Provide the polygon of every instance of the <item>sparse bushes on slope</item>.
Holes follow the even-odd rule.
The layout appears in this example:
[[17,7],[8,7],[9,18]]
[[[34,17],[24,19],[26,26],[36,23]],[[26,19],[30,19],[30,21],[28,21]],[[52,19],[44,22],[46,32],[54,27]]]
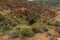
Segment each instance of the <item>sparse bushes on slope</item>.
[[[16,15],[13,14],[7,14],[7,15],[3,13],[3,14],[0,14],[1,15],[1,17],[3,17],[3,18],[1,18],[1,23],[2,23],[2,26],[0,27],[0,29],[3,32],[3,31],[7,31],[7,30],[11,32],[9,32],[9,35],[10,37],[14,38],[18,36],[18,32],[21,33],[21,35],[23,35],[23,36],[29,36],[33,34],[32,28],[28,26],[25,26],[25,25],[28,25],[28,23],[27,20],[24,19],[24,18],[21,18],[21,17],[16,17]],[[8,23],[5,23],[8,22]],[[17,32],[17,31],[19,31]],[[19,22],[19,23],[18,22]],[[17,23],[18,23],[18,24]],[[18,25],[19,25],[19,26]],[[21,25],[21,26],[20,26]],[[13,30],[12,29],[13,29]],[[10,31],[11,30],[11,31]],[[17,33],[16,32],[17,32]]]
[[[44,13],[37,13],[41,11],[41,12],[43,12],[43,11],[41,11],[44,8],[42,7],[39,9],[39,7],[37,6],[33,8],[32,8],[33,10],[29,10],[29,9],[26,10],[26,9],[23,7],[24,8],[18,9],[18,11],[16,12],[16,14],[15,14],[15,12],[14,13],[6,13],[6,14],[3,13],[3,14],[1,13],[2,14],[2,18],[0,18],[1,20],[0,20],[2,22],[3,26],[1,26],[2,28],[0,28],[5,31],[5,30],[8,30],[9,31],[9,35],[11,38],[15,38],[18,37],[20,34],[25,37],[25,36],[32,36],[35,31],[36,34],[37,32],[47,32],[48,31],[48,28],[45,25],[42,26],[40,23],[39,23],[40,21],[39,22],[37,22],[37,19],[40,19],[39,17],[41,16],[42,18],[41,19],[43,20],[44,23],[46,23],[51,18],[53,17],[53,14],[51,13],[52,14],[52,17],[50,17],[51,15],[49,15],[49,12],[46,12],[46,13],[44,12]],[[44,14],[41,16],[41,14]],[[56,25],[53,23],[53,25]],[[37,23],[35,23],[36,21]],[[37,7],[38,7],[38,10]],[[18,15],[15,15],[18,14]],[[29,25],[29,26],[26,26]],[[35,11],[37,11],[35,12]],[[21,17],[21,16],[23,16]],[[37,9],[37,10],[36,9]],[[39,11],[40,10],[40,11]],[[47,13],[47,14],[46,14]],[[26,19],[27,19],[27,20]],[[41,21],[42,22],[42,21]],[[58,23],[59,24],[59,23]],[[10,31],[11,30],[11,31]]]
[[0,17],[1,21],[0,19],[0,25],[1,27],[0,28],[4,30],[10,29],[11,26],[12,28],[18,25],[18,24],[21,25],[25,24],[23,25],[28,24],[26,20],[22,18],[15,16],[17,15],[13,13],[9,13],[5,12],[7,13],[3,12],[0,12]]

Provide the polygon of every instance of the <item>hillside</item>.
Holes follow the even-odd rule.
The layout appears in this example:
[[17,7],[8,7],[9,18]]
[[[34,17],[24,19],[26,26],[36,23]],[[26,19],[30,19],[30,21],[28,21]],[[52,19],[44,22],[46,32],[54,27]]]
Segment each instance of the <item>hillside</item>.
[[13,0],[0,0],[0,40],[59,40],[60,38],[60,11],[59,7],[56,7],[55,5],[55,7],[51,5],[48,5],[34,2],[28,2],[27,4],[27,1],[15,0],[11,1]]

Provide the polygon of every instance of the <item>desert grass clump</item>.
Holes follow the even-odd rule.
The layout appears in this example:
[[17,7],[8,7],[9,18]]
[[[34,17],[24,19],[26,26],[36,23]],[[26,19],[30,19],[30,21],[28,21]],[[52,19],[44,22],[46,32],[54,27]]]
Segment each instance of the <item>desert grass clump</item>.
[[19,36],[19,32],[15,30],[11,30],[9,33],[9,37],[11,38],[15,38]]
[[31,26],[33,31],[33,32],[38,33],[38,32],[42,32],[43,31],[41,27],[40,23],[35,23]]
[[33,34],[32,28],[29,26],[22,26],[20,30],[21,35],[24,36],[32,36]]

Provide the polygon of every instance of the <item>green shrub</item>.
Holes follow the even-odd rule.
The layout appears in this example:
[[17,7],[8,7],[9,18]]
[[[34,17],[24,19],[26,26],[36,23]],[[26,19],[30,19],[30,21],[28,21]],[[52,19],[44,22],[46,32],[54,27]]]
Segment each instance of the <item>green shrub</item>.
[[19,36],[19,32],[15,30],[11,30],[9,33],[9,37],[11,38],[15,38]]
[[36,24],[32,25],[32,30],[36,33],[41,32],[39,33],[48,32],[48,25],[46,23],[42,24],[38,23],[34,23]]
[[31,27],[29,26],[22,26],[20,30],[21,35],[26,36],[32,36],[33,32]]
[[40,32],[40,28],[37,26],[33,26],[32,30],[33,30],[35,33]]
[[39,23],[35,23],[32,25],[32,29],[35,33],[39,32],[42,32],[43,31],[40,24]]

